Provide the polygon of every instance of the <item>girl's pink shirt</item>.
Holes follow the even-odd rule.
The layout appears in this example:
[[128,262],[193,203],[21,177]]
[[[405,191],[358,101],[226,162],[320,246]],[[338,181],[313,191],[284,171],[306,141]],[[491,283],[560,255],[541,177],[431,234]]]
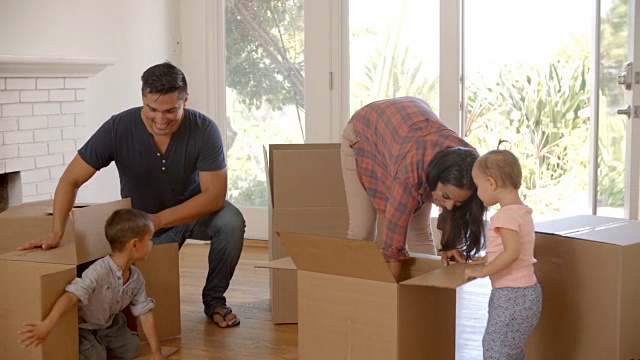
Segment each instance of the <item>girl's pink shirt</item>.
[[487,233],[487,248],[486,252],[488,264],[494,260],[504,249],[502,240],[498,228],[512,229],[520,234],[520,255],[516,261],[508,267],[490,277],[493,288],[512,287],[524,287],[534,285],[538,282],[534,272],[533,264],[537,262],[534,255],[535,234],[531,208],[524,205],[509,205],[502,208],[490,218],[490,224]]

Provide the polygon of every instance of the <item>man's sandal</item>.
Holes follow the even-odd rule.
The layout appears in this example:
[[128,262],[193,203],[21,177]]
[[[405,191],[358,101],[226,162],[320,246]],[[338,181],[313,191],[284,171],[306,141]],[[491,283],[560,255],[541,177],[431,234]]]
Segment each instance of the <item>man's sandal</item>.
[[229,323],[228,321],[226,326],[222,326],[217,322],[215,320],[213,316],[218,315],[222,317],[223,321],[227,321],[226,318],[229,315],[233,312],[231,308],[232,307],[223,307],[223,311],[222,312],[218,311],[214,311],[210,318],[218,327],[223,328],[227,328],[234,327],[240,325],[240,319],[236,317],[235,319],[230,322]]

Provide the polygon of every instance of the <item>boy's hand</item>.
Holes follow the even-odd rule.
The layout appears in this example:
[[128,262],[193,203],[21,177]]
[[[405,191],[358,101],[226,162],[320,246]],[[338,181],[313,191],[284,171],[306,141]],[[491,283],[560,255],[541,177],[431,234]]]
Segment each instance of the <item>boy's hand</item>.
[[42,345],[42,344],[46,339],[53,328],[46,320],[42,322],[37,322],[25,323],[24,325],[26,329],[19,331],[17,334],[24,335],[18,342],[22,343],[23,348],[27,348],[32,345],[36,348]]
[[165,360],[165,358],[161,352],[155,352],[151,355],[150,359],[153,360]]

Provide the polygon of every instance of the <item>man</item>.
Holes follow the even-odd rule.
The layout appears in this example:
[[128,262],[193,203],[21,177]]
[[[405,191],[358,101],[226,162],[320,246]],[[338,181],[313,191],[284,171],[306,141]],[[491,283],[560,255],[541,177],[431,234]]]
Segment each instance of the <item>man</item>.
[[22,246],[19,250],[40,247],[47,249],[57,247],[63,235],[68,215],[74,204],[78,188],[87,181],[98,171],[114,161],[119,173],[122,198],[131,198],[133,208],[150,213],[156,230],[153,239],[154,244],[177,242],[181,246],[187,239],[210,240],[209,269],[202,295],[205,314],[221,328],[239,326],[240,320],[226,304],[225,294],[241,254],[244,236],[245,221],[238,209],[226,200],[227,180],[225,155],[219,129],[210,118],[194,110],[185,108],[188,98],[187,81],[182,71],[168,62],[149,67],[142,75],[142,96],[143,106],[130,109],[113,116],[95,132],[68,166],[60,179],[54,195],[52,232]]

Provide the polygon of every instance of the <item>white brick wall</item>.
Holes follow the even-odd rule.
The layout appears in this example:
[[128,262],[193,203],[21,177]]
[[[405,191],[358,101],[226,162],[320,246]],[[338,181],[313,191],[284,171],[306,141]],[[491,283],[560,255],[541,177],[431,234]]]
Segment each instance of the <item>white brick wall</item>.
[[86,88],[89,82],[87,77],[73,78],[54,77],[32,78],[0,78],[0,173],[21,172],[20,177],[23,202],[51,199],[58,181],[67,165],[76,154],[78,147],[86,141]]

